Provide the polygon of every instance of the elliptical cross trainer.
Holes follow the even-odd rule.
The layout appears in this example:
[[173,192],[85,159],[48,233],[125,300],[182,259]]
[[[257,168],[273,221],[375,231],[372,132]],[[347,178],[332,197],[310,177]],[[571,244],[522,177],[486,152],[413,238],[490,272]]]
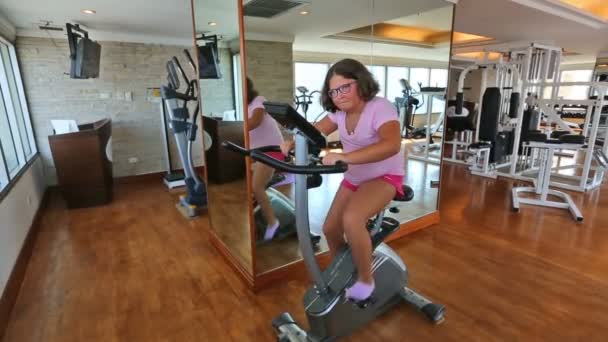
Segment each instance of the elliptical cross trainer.
[[[169,114],[169,126],[174,136],[182,165],[184,169],[186,190],[186,194],[180,197],[180,201],[176,206],[184,216],[191,218],[199,215],[202,210],[206,207],[207,201],[206,187],[195,172],[192,159],[192,145],[195,140],[198,127],[196,123],[198,115],[199,107],[197,94],[198,84],[195,79],[189,80],[176,57],[174,57],[166,64],[168,75],[168,85],[161,86],[161,92],[162,100]],[[185,93],[177,92],[180,87],[180,81],[177,71],[178,69],[182,77],[186,81],[187,88]],[[188,106],[192,101],[196,102],[196,107],[191,118]],[[193,65],[191,58],[187,50],[184,50],[191,64]],[[181,106],[178,101],[182,101]]]

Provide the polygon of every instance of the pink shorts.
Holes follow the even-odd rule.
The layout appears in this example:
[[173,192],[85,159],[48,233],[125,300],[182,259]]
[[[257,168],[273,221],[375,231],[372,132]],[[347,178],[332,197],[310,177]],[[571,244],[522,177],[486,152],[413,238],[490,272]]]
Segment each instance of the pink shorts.
[[283,153],[279,152],[265,152],[265,154],[271,157],[280,161],[285,161],[285,156]]
[[[383,180],[394,186],[396,191],[400,196],[404,196],[402,184],[404,176],[400,175],[392,175],[388,174],[377,178]],[[344,178],[340,184],[354,192],[358,191],[358,186],[353,184]]]

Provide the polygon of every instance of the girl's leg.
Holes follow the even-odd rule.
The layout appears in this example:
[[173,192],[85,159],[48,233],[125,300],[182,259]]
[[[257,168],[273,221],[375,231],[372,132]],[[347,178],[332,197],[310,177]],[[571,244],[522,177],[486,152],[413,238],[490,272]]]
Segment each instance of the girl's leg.
[[256,200],[260,206],[263,215],[267,223],[265,239],[271,239],[279,226],[279,223],[275,215],[266,192],[266,186],[274,174],[274,169],[264,164],[256,162],[253,167],[252,183],[253,191]]
[[367,223],[368,219],[384,209],[394,197],[396,193],[395,187],[382,179],[374,179],[360,185],[358,191],[352,195],[346,207],[342,218],[344,230],[351,248],[353,257],[358,275],[358,280],[356,284],[348,290],[347,296],[356,300],[363,300],[369,297],[374,290],[373,278],[371,270],[372,254],[371,238],[367,229]]
[[344,210],[354,192],[343,185],[341,185],[338,190],[331,205],[323,226],[323,231],[329,245],[331,258],[335,257],[338,250],[345,244],[342,220]]

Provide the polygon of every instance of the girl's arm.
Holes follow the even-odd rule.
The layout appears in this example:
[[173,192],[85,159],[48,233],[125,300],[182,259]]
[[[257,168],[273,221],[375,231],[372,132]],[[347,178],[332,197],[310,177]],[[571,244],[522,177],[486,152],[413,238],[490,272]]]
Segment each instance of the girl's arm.
[[338,129],[338,128],[337,124],[332,121],[329,117],[330,116],[325,116],[325,117],[314,125],[316,129],[317,129],[323,134],[326,136],[330,135],[332,133]]
[[[338,129],[338,126],[327,116],[326,116],[314,125],[314,127],[326,136],[332,133]],[[286,140],[281,146],[281,150],[283,154],[288,155],[289,151],[293,149],[295,142],[292,140]]]
[[338,160],[341,160],[348,164],[362,164],[376,162],[386,159],[400,152],[401,146],[401,142],[400,125],[398,121],[389,121],[385,123],[378,129],[379,141],[371,145],[349,153],[338,154],[334,157],[333,155],[327,162],[333,164]]
[[248,119],[248,130],[250,131],[258,127],[261,123],[263,119],[266,114],[263,108],[256,108],[253,112],[253,113]]

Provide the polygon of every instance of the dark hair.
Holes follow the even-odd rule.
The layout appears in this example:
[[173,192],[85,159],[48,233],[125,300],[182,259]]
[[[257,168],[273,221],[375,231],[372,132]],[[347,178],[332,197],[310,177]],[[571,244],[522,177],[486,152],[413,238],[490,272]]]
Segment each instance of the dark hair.
[[246,78],[247,94],[246,93],[248,104],[252,104],[251,103],[259,94],[257,90],[255,90],[253,83],[249,77]]
[[332,76],[337,75],[357,81],[357,88],[359,96],[366,102],[374,98],[379,91],[379,85],[371,73],[363,64],[356,60],[352,59],[343,59],[333,65],[328,71],[326,76],[321,94],[321,105],[325,110],[333,113],[338,110],[328,93],[330,89],[329,86],[329,82]]

